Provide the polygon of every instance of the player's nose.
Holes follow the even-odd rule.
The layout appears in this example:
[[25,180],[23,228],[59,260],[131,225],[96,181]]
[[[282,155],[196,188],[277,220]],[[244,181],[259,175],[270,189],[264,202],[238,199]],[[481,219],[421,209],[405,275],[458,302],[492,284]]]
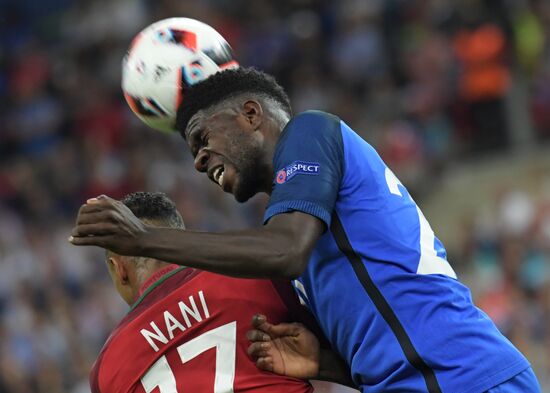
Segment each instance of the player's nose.
[[200,172],[206,172],[208,168],[208,162],[210,158],[210,154],[207,150],[203,149],[200,149],[195,158],[194,163],[196,170]]

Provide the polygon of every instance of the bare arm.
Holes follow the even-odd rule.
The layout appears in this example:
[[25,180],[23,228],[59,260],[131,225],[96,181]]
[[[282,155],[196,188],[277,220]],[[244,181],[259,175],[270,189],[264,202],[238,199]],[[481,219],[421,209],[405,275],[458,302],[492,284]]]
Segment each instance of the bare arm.
[[235,231],[219,233],[209,233],[186,231],[168,228],[151,228],[143,239],[143,255],[165,261],[179,263],[222,274],[243,277],[270,277],[295,278],[301,274],[307,263],[316,241],[321,234],[323,224],[315,218],[303,213],[297,212],[276,216],[265,226],[251,230]]
[[247,230],[218,233],[197,232],[171,228],[150,227],[145,225],[123,204],[108,197],[102,196],[81,207],[70,240],[73,245],[95,245],[125,255],[143,256],[232,276],[243,277],[271,277],[294,278],[300,275],[307,265],[312,250],[324,229],[324,223],[315,217],[299,212],[281,214],[274,217],[263,227]]

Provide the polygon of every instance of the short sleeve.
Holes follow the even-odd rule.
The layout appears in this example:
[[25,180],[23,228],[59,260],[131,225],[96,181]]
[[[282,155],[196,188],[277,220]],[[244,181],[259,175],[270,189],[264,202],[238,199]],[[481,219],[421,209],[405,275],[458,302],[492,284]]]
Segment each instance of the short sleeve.
[[300,114],[293,118],[284,129],[275,151],[273,162],[275,173],[271,197],[264,215],[264,224],[275,215],[295,211],[300,211],[314,216],[321,219],[329,228],[333,209],[335,205],[342,177],[343,159],[343,144],[339,118],[330,114],[318,111],[309,111]]

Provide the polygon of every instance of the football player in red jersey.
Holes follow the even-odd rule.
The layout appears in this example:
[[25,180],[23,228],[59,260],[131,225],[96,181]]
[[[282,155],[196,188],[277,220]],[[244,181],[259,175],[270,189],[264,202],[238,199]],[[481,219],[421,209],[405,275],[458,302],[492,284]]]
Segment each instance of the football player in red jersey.
[[[294,319],[299,306],[295,300],[290,284],[258,279],[238,279],[140,257],[126,257],[107,251],[106,257],[109,273],[120,295],[132,308],[110,335],[91,371],[90,380],[92,393],[166,393],[189,392],[198,393],[263,392],[308,393],[313,390],[308,382],[259,370],[247,354],[248,341],[246,335],[252,316],[260,311],[275,323]],[[183,220],[172,202],[164,194],[139,192],[128,195],[122,202],[140,219],[149,225],[184,228]]]

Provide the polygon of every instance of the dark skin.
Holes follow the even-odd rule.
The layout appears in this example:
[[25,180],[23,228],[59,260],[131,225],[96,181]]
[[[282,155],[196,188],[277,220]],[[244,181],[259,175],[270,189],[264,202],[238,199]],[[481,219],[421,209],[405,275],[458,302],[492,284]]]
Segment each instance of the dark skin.
[[271,122],[260,122],[259,119],[264,115],[261,105],[255,101],[245,102],[240,112],[234,109],[225,109],[208,116],[199,115],[192,118],[186,132],[186,139],[191,152],[195,160],[194,164],[197,171],[204,173],[213,181],[218,184],[214,177],[215,170],[220,167],[224,169],[224,181],[220,186],[225,192],[232,193],[238,202],[244,202],[258,192],[270,193],[271,189],[273,176],[272,159],[279,133]]
[[[102,196],[90,200],[80,208],[70,241],[75,245],[94,245],[108,249],[121,255],[144,256],[179,264],[183,259],[187,266],[238,277],[265,277],[296,278],[304,271],[313,248],[325,229],[322,221],[310,215],[298,212],[277,215],[262,227],[249,230],[223,232],[217,234],[147,226],[142,223],[121,203],[106,196]],[[196,169],[214,180],[214,170],[222,164],[224,168],[223,190],[234,194],[238,200],[246,200],[258,192],[270,193],[274,174],[271,162],[276,144],[281,131],[265,114],[259,102],[254,100],[246,100],[238,110],[223,110],[203,118],[194,116],[187,130],[187,142],[194,157]],[[232,149],[229,138],[237,138],[247,144],[241,152]],[[252,155],[255,175],[250,178],[245,177],[247,160]]]
[[247,332],[247,337],[252,343],[248,349],[248,353],[256,363],[257,367],[263,370],[302,379],[315,379],[336,382],[354,388],[356,387],[352,379],[347,364],[335,353],[331,350],[321,347],[316,336],[299,323],[281,323],[273,326],[262,314],[258,314],[253,317],[252,323],[253,329]]
[[[307,266],[312,251],[325,229],[325,224],[316,217],[297,211],[273,216],[266,225],[254,229],[216,233],[197,232],[179,229],[149,226],[140,221],[123,203],[103,195],[90,199],[81,207],[69,240],[73,244],[79,246],[99,246],[121,255],[147,257],[235,277],[280,278],[294,279],[301,275]],[[192,118],[186,131],[186,140],[195,160],[195,169],[206,174],[226,192],[232,193],[237,201],[243,202],[259,192],[271,193],[274,175],[272,161],[275,148],[282,129],[278,123],[268,116],[259,102],[253,99],[244,100],[238,107],[222,110],[206,116],[197,115]],[[331,367],[333,355],[326,352],[321,352],[320,364],[322,369]],[[341,373],[340,383],[349,383],[349,371]],[[219,168],[223,168],[223,182],[216,176]],[[305,357],[310,356],[307,351],[301,354]]]
[[[177,264],[183,264],[203,270],[237,277],[274,278],[272,277],[297,278],[306,267],[312,249],[323,228],[307,214],[296,212],[274,217],[266,226],[252,230],[232,231],[220,233],[208,233],[169,228],[150,227],[143,224],[121,203],[106,196],[101,196],[81,206],[71,242],[76,245],[94,245],[108,249],[120,255],[149,257]],[[293,239],[288,234],[293,234]]]

